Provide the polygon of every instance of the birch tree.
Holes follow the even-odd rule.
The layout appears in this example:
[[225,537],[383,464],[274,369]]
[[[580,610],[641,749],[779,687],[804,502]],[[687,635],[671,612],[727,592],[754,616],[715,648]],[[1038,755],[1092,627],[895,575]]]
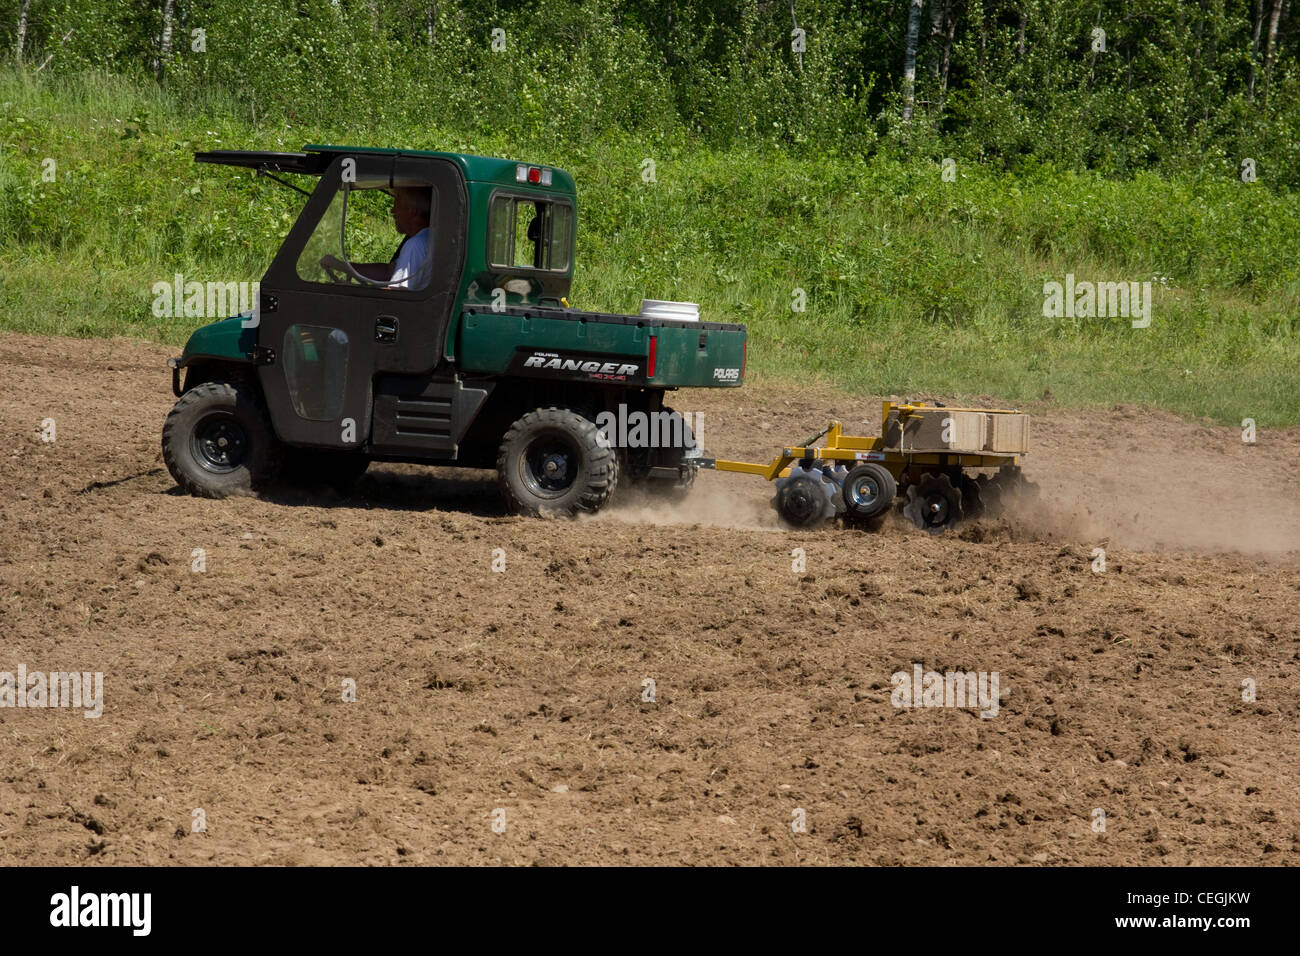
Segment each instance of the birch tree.
[[21,64],[23,57],[28,24],[28,17],[30,4],[30,0],[23,0],[21,7],[17,29],[16,44],[16,59]]
[[916,60],[919,30],[923,0],[911,0],[909,8],[909,16],[904,59],[903,92],[903,103],[902,118],[905,123],[910,123],[914,112],[915,94]]

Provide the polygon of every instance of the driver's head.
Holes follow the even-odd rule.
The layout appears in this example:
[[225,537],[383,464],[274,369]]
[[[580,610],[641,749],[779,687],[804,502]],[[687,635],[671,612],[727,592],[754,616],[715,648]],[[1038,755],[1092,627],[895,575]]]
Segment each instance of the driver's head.
[[392,212],[397,231],[406,236],[412,236],[430,225],[432,191],[428,188],[414,187],[398,187],[393,190],[393,205]]

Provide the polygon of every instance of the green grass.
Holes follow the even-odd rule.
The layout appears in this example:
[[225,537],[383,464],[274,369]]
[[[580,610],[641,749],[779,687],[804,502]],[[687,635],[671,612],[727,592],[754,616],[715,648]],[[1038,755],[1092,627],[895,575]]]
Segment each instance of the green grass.
[[[579,248],[572,303],[582,307],[635,312],[642,297],[696,300],[707,319],[745,322],[750,327],[750,374],[758,379],[833,384],[859,393],[956,398],[993,395],[1021,404],[1049,393],[1059,406],[1141,402],[1229,423],[1251,416],[1263,427],[1300,424],[1300,302],[1300,217],[1294,196],[1231,180],[1166,180],[1151,174],[1116,182],[1041,168],[1015,177],[961,164],[956,182],[944,182],[937,164],[744,148],[713,152],[678,133],[644,139],[608,138],[560,149],[542,137],[478,136],[400,123],[257,127],[239,104],[215,90],[203,102],[177,101],[154,88],[98,75],[37,81],[8,69],[0,78],[0,329],[73,336],[131,335],[178,345],[203,320],[153,317],[151,285],[182,271],[189,279],[257,280],[300,206],[298,195],[240,170],[193,165],[192,151],[213,148],[295,149],[315,141],[463,150],[550,163],[572,170],[579,185]],[[1081,279],[1157,281],[1151,328],[1134,330],[1127,319],[1044,319],[1042,285],[1069,272]],[[41,161],[56,159],[58,182],[41,182]],[[641,181],[645,158],[655,160],[657,183]],[[806,312],[790,310],[796,288],[806,294]]]

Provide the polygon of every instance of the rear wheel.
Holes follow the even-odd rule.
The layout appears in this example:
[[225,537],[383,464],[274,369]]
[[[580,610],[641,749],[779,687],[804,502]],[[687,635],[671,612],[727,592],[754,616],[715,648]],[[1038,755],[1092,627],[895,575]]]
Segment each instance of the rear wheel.
[[[696,448],[696,440],[689,422],[671,408],[664,406],[661,411],[670,417],[659,437],[666,443],[651,449],[626,449],[622,451],[623,461],[620,465],[620,480],[629,487],[641,490],[655,497],[672,502],[684,499],[694,484],[699,472],[698,461],[686,457],[687,452]],[[653,471],[657,468],[674,470],[672,475]]]
[[187,391],[174,406],[164,425],[162,443],[164,462],[179,486],[192,496],[217,498],[254,493],[270,482],[278,463],[278,443],[256,392],[248,385],[219,382],[208,382]]
[[617,482],[617,463],[614,449],[602,443],[595,422],[570,409],[552,407],[532,411],[519,418],[507,432],[497,456],[498,480],[508,506],[514,512],[534,516],[573,516],[581,512],[595,512],[607,503]]

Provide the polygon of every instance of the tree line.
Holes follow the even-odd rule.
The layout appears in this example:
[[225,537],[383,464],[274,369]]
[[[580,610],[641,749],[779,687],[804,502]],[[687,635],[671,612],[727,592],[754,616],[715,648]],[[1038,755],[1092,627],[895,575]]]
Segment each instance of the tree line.
[[194,95],[222,90],[257,124],[361,125],[369,119],[452,132],[494,131],[535,140],[557,138],[576,142],[609,134],[680,136],[715,145],[762,142],[789,149],[853,154],[889,149],[931,158],[964,157],[1013,169],[1045,166],[1127,176],[1144,169],[1237,176],[1248,158],[1261,181],[1292,187],[1300,182],[1300,44],[1290,0],[646,0],[226,0],[0,0],[0,35],[18,68],[47,77],[87,70],[111,71]]

